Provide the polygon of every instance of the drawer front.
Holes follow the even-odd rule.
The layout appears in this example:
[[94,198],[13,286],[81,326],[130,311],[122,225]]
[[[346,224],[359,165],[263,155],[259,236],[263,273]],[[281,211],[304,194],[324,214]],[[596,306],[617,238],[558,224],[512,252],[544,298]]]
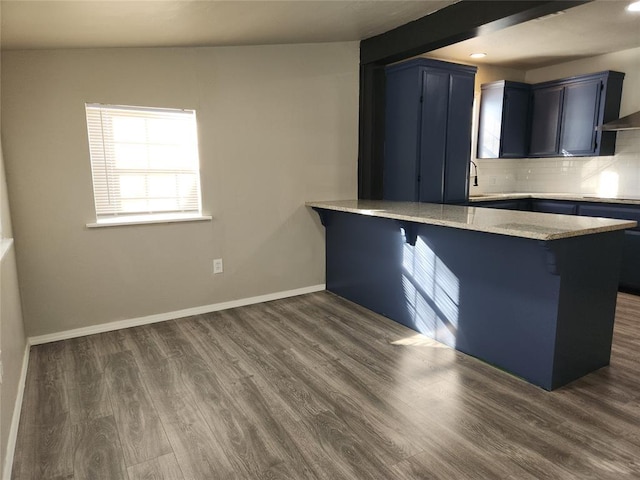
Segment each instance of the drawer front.
[[478,202],[472,202],[468,203],[469,206],[494,208],[499,209],[512,210],[529,211],[530,204],[528,199],[515,199],[511,200],[494,200]]
[[534,200],[532,210],[536,212],[549,213],[561,214],[570,215],[576,215],[577,211],[577,205],[572,203],[556,201]]

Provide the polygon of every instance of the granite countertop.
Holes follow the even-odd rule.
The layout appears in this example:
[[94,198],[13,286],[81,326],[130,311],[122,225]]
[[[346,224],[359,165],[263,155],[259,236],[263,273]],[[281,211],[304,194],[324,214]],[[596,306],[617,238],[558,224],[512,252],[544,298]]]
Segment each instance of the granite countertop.
[[640,198],[621,198],[599,197],[595,195],[559,193],[487,193],[475,195],[470,194],[469,198],[469,202],[495,201],[498,200],[524,199],[530,198],[535,199],[561,200],[572,201],[577,201],[620,204],[631,204],[640,205]]
[[631,221],[542,213],[504,210],[454,205],[406,202],[358,200],[307,202],[305,206],[323,209],[435,225],[546,241],[617,230],[622,230],[635,227],[638,223]]

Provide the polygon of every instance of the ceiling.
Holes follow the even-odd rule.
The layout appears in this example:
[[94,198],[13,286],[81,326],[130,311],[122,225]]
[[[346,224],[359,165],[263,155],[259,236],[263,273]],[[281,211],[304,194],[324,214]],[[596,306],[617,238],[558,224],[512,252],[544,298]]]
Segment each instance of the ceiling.
[[[457,0],[287,0],[169,0],[1,0],[2,15],[1,44],[3,50],[57,48],[209,46],[308,43],[361,40],[387,31],[452,4]],[[475,38],[431,52],[435,56],[465,63],[488,64],[521,69],[531,69],[581,58],[640,46],[640,13],[630,14],[624,10],[631,0],[598,0],[567,10],[561,14],[544,17]],[[489,55],[483,60],[470,60],[469,53],[484,52]]]
[[[631,13],[625,10],[632,0],[599,0],[571,8],[560,14],[551,15],[500,30],[494,33],[481,36],[430,52],[428,56],[435,56],[465,63],[498,65],[504,67],[527,70],[607,53],[640,47],[640,12]],[[470,59],[469,54],[477,52],[488,53],[486,58],[478,60]]]
[[122,0],[103,1],[97,0],[42,0],[2,0],[1,46],[3,50],[55,48],[208,46],[304,43],[355,41],[374,36],[429,14],[455,2],[451,0],[364,0],[357,1],[337,0],[260,0],[256,1],[238,0],[225,1],[219,0],[144,0],[140,1]]

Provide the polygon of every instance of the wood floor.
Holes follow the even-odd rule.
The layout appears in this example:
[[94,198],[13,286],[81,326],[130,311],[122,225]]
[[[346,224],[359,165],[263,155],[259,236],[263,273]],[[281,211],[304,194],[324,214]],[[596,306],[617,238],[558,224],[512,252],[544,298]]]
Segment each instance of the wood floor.
[[611,365],[550,394],[487,365],[422,337],[414,332],[326,292],[200,316],[32,347],[12,479],[16,480],[261,479],[615,479],[640,478],[640,297],[620,293]]

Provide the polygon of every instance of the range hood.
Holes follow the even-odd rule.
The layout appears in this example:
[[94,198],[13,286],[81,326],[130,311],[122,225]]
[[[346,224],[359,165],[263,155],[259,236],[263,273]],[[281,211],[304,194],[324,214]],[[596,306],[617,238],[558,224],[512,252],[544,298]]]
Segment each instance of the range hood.
[[606,123],[599,127],[598,126],[598,130],[605,131],[610,131],[629,130],[640,129],[640,111]]

